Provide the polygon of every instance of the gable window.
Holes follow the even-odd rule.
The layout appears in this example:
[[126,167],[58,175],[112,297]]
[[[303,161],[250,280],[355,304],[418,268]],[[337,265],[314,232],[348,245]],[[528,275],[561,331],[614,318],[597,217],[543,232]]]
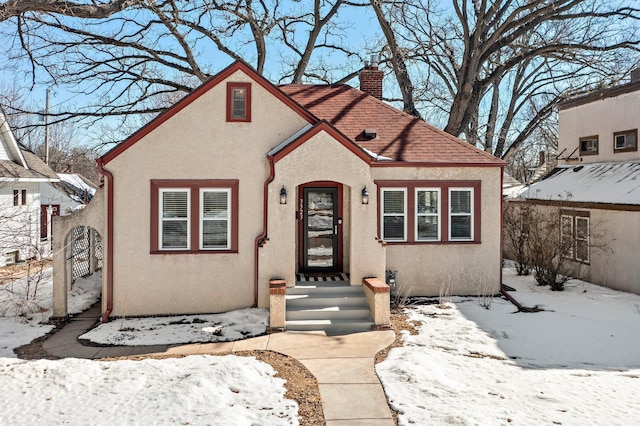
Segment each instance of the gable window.
[[241,83],[229,82],[227,85],[227,122],[251,122],[251,87],[250,83]]
[[27,191],[26,189],[18,190],[14,189],[13,192],[13,206],[26,206],[27,204]]
[[590,259],[590,221],[589,212],[583,211],[579,211],[561,210],[560,233],[563,256],[583,263],[589,263]]
[[637,151],[637,129],[614,133],[614,152],[620,152]]
[[415,229],[416,233],[415,238],[416,241],[440,241],[440,188],[416,188],[416,224]]
[[382,240],[390,244],[416,244],[481,243],[480,211],[481,197],[481,181],[423,181],[381,180],[375,182],[379,192],[379,235]]
[[238,180],[151,180],[151,253],[237,252],[238,231]]
[[382,215],[382,238],[386,241],[406,241],[406,189],[382,189],[382,203],[381,207]]
[[579,139],[579,145],[580,155],[584,156],[587,155],[598,155],[598,135],[593,136],[583,137]]
[[473,188],[453,188],[449,190],[449,213],[450,217],[449,224],[449,236],[450,240],[472,240],[473,232]]

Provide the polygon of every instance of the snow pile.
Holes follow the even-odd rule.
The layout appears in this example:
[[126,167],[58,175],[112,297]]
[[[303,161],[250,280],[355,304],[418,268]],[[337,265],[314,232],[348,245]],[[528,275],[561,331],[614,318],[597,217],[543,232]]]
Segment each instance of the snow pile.
[[79,337],[100,344],[108,344],[129,346],[192,343],[202,343],[219,342],[239,340],[259,335],[264,334],[268,323],[269,313],[267,309],[244,309],[220,314],[181,316],[122,319],[115,319],[108,323],[104,323]]
[[640,297],[581,282],[571,285],[563,292],[551,292],[545,287],[537,287],[531,277],[515,277],[513,270],[505,270],[505,283],[517,289],[512,295],[520,302],[529,307],[537,305],[546,311],[537,313],[515,313],[516,308],[504,299],[495,299],[490,310],[483,309],[476,298],[453,298],[453,303],[444,308],[433,305],[416,306],[406,309],[410,319],[423,322],[418,336],[406,336],[406,347],[392,349],[387,360],[375,366],[392,406],[400,412],[400,424],[554,424],[573,425],[596,424],[628,424],[640,411],[637,395],[640,391]]
[[284,380],[274,377],[275,372],[271,366],[251,358],[230,355],[222,357],[206,356],[192,356],[178,359],[102,362],[74,359],[55,361],[34,361],[0,360],[0,375],[3,385],[3,408],[0,412],[0,424],[88,424],[103,425],[126,424],[239,425],[298,425],[297,402],[285,398]]
[[[48,321],[52,313],[53,288],[52,283],[52,268],[42,270],[42,275],[38,278],[32,276],[29,283],[25,277],[6,284],[0,285],[0,357],[16,357],[12,349],[29,343],[33,340],[46,334],[54,328],[52,325],[45,325],[40,323]],[[85,278],[80,278],[75,281],[72,289],[68,296],[68,311],[73,314],[82,312],[96,302],[101,292],[101,273],[99,272]],[[28,291],[29,298],[25,297]]]

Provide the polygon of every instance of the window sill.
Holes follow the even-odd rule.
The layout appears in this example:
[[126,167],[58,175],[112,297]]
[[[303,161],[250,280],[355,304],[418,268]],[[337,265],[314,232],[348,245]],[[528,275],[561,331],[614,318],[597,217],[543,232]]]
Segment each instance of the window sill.
[[618,153],[631,152],[635,152],[638,150],[637,147],[628,147],[630,148],[626,148],[614,149],[614,154]]
[[155,251],[150,251],[150,255],[182,255],[189,254],[187,255],[198,254],[237,254],[239,250],[157,250]]
[[406,241],[402,242],[396,241],[385,241],[383,240],[385,244],[390,245],[450,245],[460,245],[477,244],[481,244],[481,241],[463,240],[441,241]]

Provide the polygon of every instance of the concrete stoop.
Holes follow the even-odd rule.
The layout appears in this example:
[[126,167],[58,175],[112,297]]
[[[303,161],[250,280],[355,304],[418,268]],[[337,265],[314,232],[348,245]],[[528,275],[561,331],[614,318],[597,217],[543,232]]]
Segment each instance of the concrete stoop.
[[302,282],[298,282],[295,287],[286,289],[286,303],[285,326],[288,331],[315,331],[350,332],[369,331],[374,324],[362,286],[352,286],[347,283],[343,285]]

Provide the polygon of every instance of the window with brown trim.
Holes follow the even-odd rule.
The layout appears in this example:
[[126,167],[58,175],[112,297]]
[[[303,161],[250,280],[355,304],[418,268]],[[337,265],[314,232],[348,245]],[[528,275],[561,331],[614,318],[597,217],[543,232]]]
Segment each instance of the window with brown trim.
[[593,136],[581,137],[579,140],[579,150],[581,156],[592,155],[597,155],[599,150],[599,138],[597,134]]
[[14,189],[13,192],[13,206],[26,206],[27,204],[27,190],[25,189],[20,190]]
[[237,252],[238,236],[238,180],[151,180],[151,253],[204,253]]
[[637,129],[632,129],[634,130],[630,130],[619,132],[614,132],[614,153],[622,152],[637,151]]
[[560,215],[560,234],[563,256],[585,264],[590,262],[590,215],[588,211],[561,210]]
[[379,234],[384,241],[390,244],[467,243],[480,243],[480,229],[481,181],[376,181],[379,193]]
[[247,83],[227,82],[227,106],[226,117],[228,122],[251,122],[251,84]]

